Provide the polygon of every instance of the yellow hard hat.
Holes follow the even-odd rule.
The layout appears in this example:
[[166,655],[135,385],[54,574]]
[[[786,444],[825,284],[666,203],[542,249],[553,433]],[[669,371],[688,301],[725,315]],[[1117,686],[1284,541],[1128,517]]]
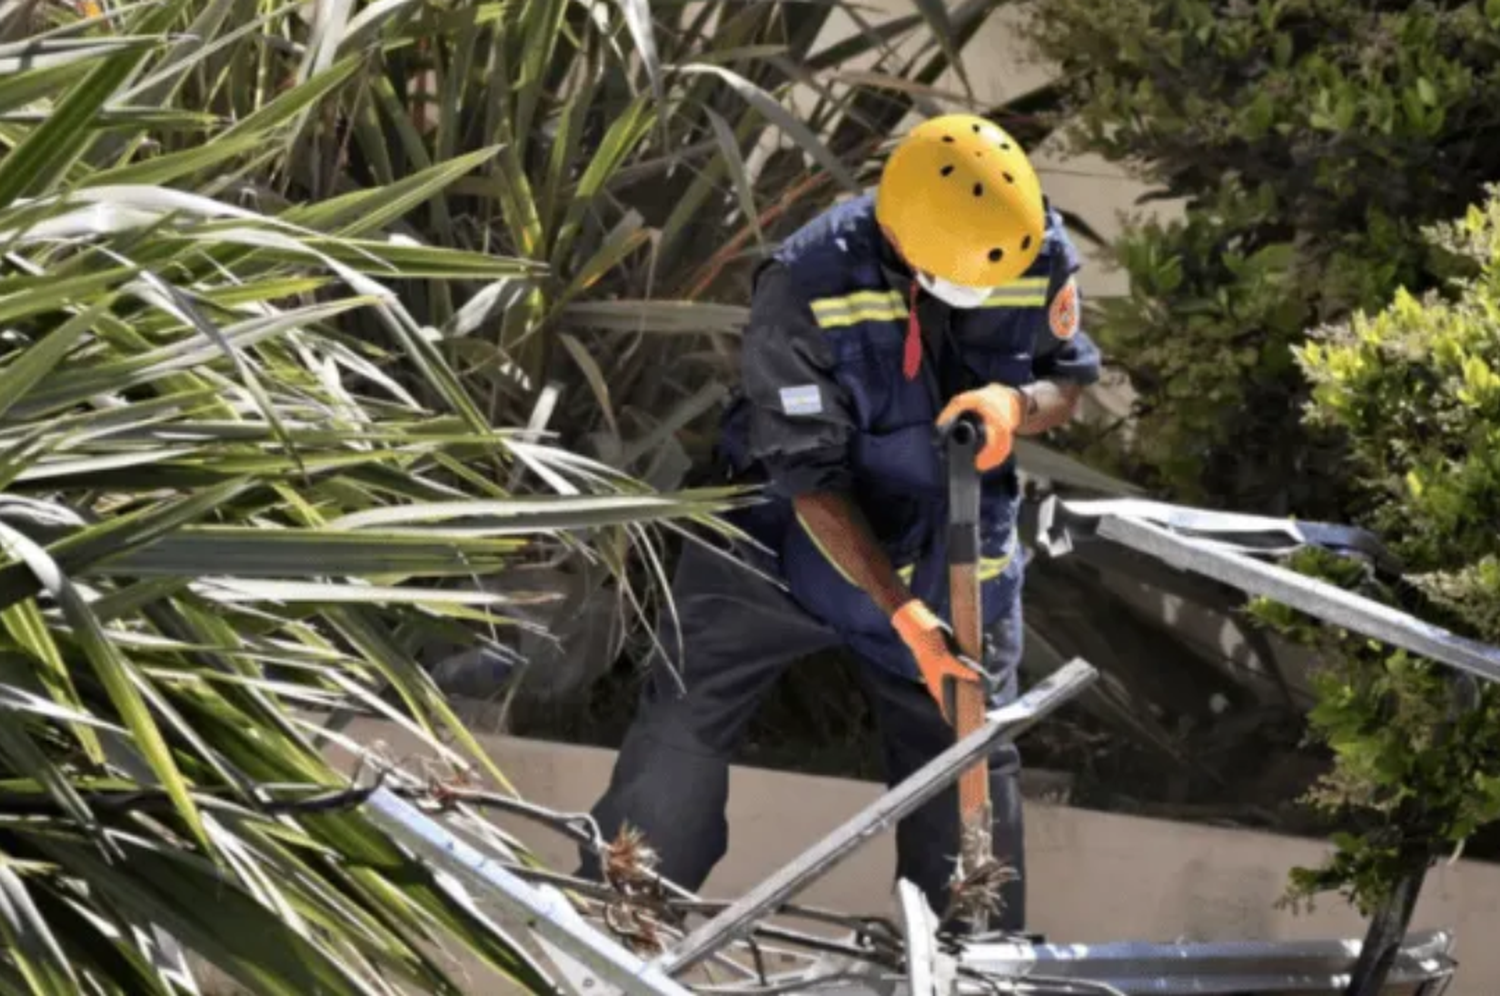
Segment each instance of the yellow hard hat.
[[908,264],[945,281],[968,287],[993,288],[1023,275],[1039,253],[1045,229],[1045,209],[1039,180],[1024,150],[1005,130],[979,116],[955,113],[930,119],[913,129],[893,151],[883,171],[876,196],[876,217]]

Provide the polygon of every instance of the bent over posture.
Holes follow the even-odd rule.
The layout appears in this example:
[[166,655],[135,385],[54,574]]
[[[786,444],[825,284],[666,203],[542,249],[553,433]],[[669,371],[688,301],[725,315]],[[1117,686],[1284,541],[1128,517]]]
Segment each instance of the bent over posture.
[[[725,818],[729,760],[751,714],[781,670],[800,658],[839,645],[854,653],[881,733],[887,780],[896,784],[955,741],[942,707],[942,678],[978,679],[956,656],[946,628],[946,476],[934,429],[969,411],[983,420],[987,443],[976,458],[982,475],[981,586],[992,706],[1014,699],[1020,653],[1022,558],[1017,551],[1018,482],[1011,453],[1013,435],[1039,433],[1069,419],[1082,389],[1099,376],[1099,353],[1080,328],[1079,259],[1025,154],[1008,134],[983,118],[951,114],[919,124],[892,152],[876,192],[836,205],[786,240],[757,273],[741,359],[742,389],[726,415],[718,453],[731,480],[765,482],[770,500],[734,514],[734,521],[775,553],[742,552],[747,560],[785,585],[783,589],[692,543],[685,549],[672,584],[678,626],[662,626],[662,642],[681,663],[682,684],[655,665],[608,786],[592,814],[610,838],[625,824],[638,829],[661,856],[661,873],[689,888],[699,888],[728,846]],[[950,879],[960,847],[957,788],[951,787],[898,824],[898,875],[914,882],[940,917],[948,908]],[[1024,866],[1017,751],[1005,744],[989,760],[995,856],[1020,873]],[[1001,930],[1024,929],[1024,884],[1019,878],[1002,889]],[[582,873],[599,876],[598,860],[585,851]]]

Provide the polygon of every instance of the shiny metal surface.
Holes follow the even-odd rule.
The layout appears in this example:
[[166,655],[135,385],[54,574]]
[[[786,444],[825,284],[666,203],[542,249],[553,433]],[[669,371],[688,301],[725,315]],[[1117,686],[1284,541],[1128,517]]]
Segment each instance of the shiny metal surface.
[[[1044,977],[1102,982],[1132,996],[1270,996],[1307,996],[1342,993],[1358,956],[1361,943],[1352,939],[1309,942],[1237,942],[1166,944],[1125,942],[1085,945],[987,944],[968,948],[961,964],[1000,976],[1017,979]],[[1457,965],[1450,955],[1451,937],[1443,931],[1410,935],[1382,992],[1415,996],[1437,996],[1445,989]]]
[[974,760],[986,754],[999,743],[1025,731],[1085,690],[1099,675],[1086,661],[1075,659],[1011,703],[987,714],[986,724],[953,745],[756,886],[657,960],[672,975],[693,966],[731,941],[742,938],[758,919],[769,916],[782,904],[822,876],[876,834],[895,826],[897,821],[951,784]]

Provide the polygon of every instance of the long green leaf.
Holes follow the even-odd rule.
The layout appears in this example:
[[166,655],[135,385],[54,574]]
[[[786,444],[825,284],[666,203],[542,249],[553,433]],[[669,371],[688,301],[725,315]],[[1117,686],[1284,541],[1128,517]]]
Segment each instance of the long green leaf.
[[647,240],[649,234],[644,231],[644,221],[638,212],[628,211],[593,253],[578,269],[572,278],[556,297],[556,304],[565,305],[586,291]]
[[152,105],[162,103],[181,86],[184,77],[205,58],[241,39],[263,30],[272,13],[265,14],[242,25],[235,31],[220,33],[219,29],[229,15],[236,0],[211,0],[194,19],[183,36],[162,56],[160,68],[118,95],[118,100]]
[[[248,482],[241,480],[227,482],[161,505],[117,517],[106,523],[77,532],[53,546],[51,552],[60,568],[70,574],[85,570],[97,562],[123,556],[204,517],[245,492],[249,486]],[[17,566],[0,569],[0,605],[16,597],[28,587]]]
[[840,159],[832,154],[820,139],[789,110],[762,89],[739,74],[720,66],[693,64],[682,67],[680,71],[686,74],[705,74],[717,76],[733,88],[744,100],[758,111],[773,125],[795,140],[799,146],[834,176],[845,189],[853,193],[859,192],[861,187]]
[[515,144],[517,157],[524,162],[536,112],[544,93],[546,78],[545,72],[564,33],[562,28],[569,4],[567,0],[533,0],[521,9],[518,28],[522,46],[520,56],[520,74],[514,86],[516,96],[511,139]]
[[77,80],[87,69],[83,63],[71,63],[46,69],[36,69],[0,76],[0,111],[9,111],[28,106],[61,90]]
[[42,378],[56,366],[79,339],[94,326],[100,315],[110,304],[106,298],[71,318],[0,370],[0,417],[27,394]]
[[726,164],[733,181],[743,215],[752,226],[758,243],[764,252],[766,243],[760,220],[760,211],[756,203],[753,186],[749,178],[739,145],[739,140],[726,120],[710,108],[705,108]]
[[70,167],[82,154],[92,137],[91,123],[117,88],[128,78],[149,47],[149,39],[129,46],[105,58],[82,80],[70,89],[51,115],[0,161],[0,205],[9,205],[19,197],[44,193],[56,188],[66,179]]
[[[36,675],[54,702],[81,715],[87,712],[70,672],[41,612],[33,600],[13,602],[0,613],[0,622],[14,641],[41,664]],[[73,722],[71,729],[91,763],[98,765],[104,762],[104,752],[97,733],[86,724]]]
[[646,71],[655,103],[661,106],[665,101],[663,75],[657,50],[649,0],[619,0],[625,16],[626,22],[640,55]]
[[862,27],[861,31],[840,39],[828,47],[810,56],[803,64],[808,70],[816,73],[849,63],[865,55],[869,52],[887,45],[924,23],[924,16],[919,12],[891,19],[873,27]]
[[641,141],[649,131],[653,113],[644,100],[637,100],[612,122],[578,184],[551,255],[552,266],[560,269],[567,255],[571,250],[581,222],[591,203],[627,156]]
[[40,40],[18,44],[0,45],[0,74],[11,76],[63,67],[84,60],[98,60],[124,52],[135,52],[154,46],[159,40],[151,36],[126,36],[107,38],[44,41]]
[[79,990],[79,980],[47,923],[38,910],[24,881],[8,863],[0,861],[0,930],[5,934],[7,951],[37,996],[71,996]]
[[[331,529],[361,530],[376,526],[427,526],[443,534],[452,529],[454,535],[502,535],[556,529],[586,528],[628,520],[645,522],[657,517],[680,514],[689,508],[720,500],[727,492],[718,489],[705,489],[673,495],[547,496],[494,501],[471,501],[405,505],[373,509],[336,518],[327,525]],[[460,527],[431,526],[451,520],[474,520]]]
[[112,644],[80,594],[47,553],[23,534],[0,521],[0,544],[10,556],[25,563],[48,593],[60,606],[94,671],[107,690],[110,698],[132,733],[136,744],[172,799],[190,832],[206,850],[212,847],[187,785],[167,743],[149,713],[132,676],[130,665]]
[[270,397],[242,351],[231,343],[224,331],[206,317],[184,293],[149,270],[141,275],[149,286],[166,297],[164,304],[176,315],[182,317],[203,336],[211,340],[230,361],[237,375],[288,454],[302,466],[298,449]]
[[[135,869],[129,876],[75,845],[39,838],[38,847],[86,874],[91,887],[138,922],[157,924],[194,950],[202,953],[252,991],[270,996],[303,996],[310,993],[326,993],[332,996],[376,996],[373,989],[354,980],[316,944],[300,936],[222,878],[170,854],[137,845],[129,847],[128,863],[118,867]],[[213,928],[214,921],[239,923],[241,928],[227,934]],[[209,909],[218,911],[212,920],[201,915]]]
[[[418,534],[382,534],[377,537],[322,529],[271,530],[242,527],[197,527],[178,530],[141,549],[119,553],[81,568],[90,577],[196,578],[221,575],[243,578],[286,578],[399,576],[406,577],[472,577],[475,570],[489,572],[512,562],[519,549],[515,539],[476,537],[430,537]],[[0,583],[0,596],[9,589]]]
[[493,779],[506,791],[514,793],[513,786],[453,711],[429,675],[395,643],[377,620],[371,617],[369,610],[356,606],[342,606],[327,611],[326,616],[345,638],[360,649],[367,658],[380,663],[384,675],[426,728],[426,715],[434,715]]
[[491,146],[477,150],[417,172],[393,185],[355,192],[307,206],[292,209],[280,216],[285,220],[347,238],[365,235],[400,218],[415,207],[438,195],[454,181],[494,157],[498,147]]
[[126,164],[94,174],[89,181],[91,185],[165,185],[184,180],[219,166],[226,162],[260,150],[266,143],[266,134],[248,131],[240,135],[217,138],[211,142],[196,145],[158,157]]
[[352,79],[362,66],[359,57],[348,57],[334,64],[276,98],[242,119],[220,134],[221,139],[237,137],[243,134],[266,135],[274,128],[295,123],[308,108],[315,106],[332,92]]
[[574,361],[583,372],[612,435],[618,440],[620,432],[611,401],[607,379],[602,369],[579,340],[571,335],[563,334],[558,337]]
[[[32,417],[72,405],[91,397],[158,380],[170,374],[200,367],[222,354],[219,346],[196,336],[153,352],[83,370],[59,372],[39,385],[13,406],[14,414]],[[307,324],[317,322],[368,303],[362,299],[345,299],[325,305],[313,306],[264,318],[250,319],[222,331],[231,348],[242,348]]]
[[0,713],[0,753],[14,770],[26,771],[41,784],[80,830],[93,834],[97,829],[97,823],[87,804],[63,770],[46,754],[24,725],[16,711],[8,709]]

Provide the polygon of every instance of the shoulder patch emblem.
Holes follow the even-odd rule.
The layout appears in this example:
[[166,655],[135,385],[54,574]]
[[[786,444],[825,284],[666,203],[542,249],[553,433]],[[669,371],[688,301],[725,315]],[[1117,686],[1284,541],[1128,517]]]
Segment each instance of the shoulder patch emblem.
[[1075,276],[1070,278],[1055,296],[1049,308],[1049,321],[1052,334],[1060,340],[1069,340],[1079,329],[1078,296]]
[[808,416],[820,414],[823,409],[820,390],[816,384],[781,387],[779,394],[784,413],[790,416]]

